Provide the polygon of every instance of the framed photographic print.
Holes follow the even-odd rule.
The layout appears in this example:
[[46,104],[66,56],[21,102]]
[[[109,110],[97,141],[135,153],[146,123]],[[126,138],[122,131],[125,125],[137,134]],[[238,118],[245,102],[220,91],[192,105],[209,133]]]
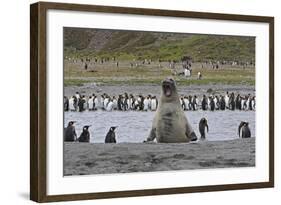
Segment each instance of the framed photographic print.
[[44,202],[138,196],[274,187],[274,17],[163,10],[39,2],[31,5],[30,20],[30,31],[31,93],[30,104],[31,132],[30,161],[30,199],[39,202]]

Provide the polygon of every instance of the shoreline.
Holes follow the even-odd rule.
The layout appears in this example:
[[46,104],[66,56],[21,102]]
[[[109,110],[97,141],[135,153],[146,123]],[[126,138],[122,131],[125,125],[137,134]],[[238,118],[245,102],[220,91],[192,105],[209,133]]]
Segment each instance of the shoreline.
[[[159,97],[161,93],[161,85],[124,85],[98,85],[91,83],[87,83],[82,86],[68,86],[64,87],[64,95],[69,96],[74,95],[77,91],[85,95],[92,95],[94,92],[98,95],[104,93],[111,95],[115,95],[122,94],[125,92],[136,95],[141,94],[147,95],[148,94],[157,95],[155,96]],[[224,94],[228,91],[245,95],[249,94],[255,95],[255,86],[250,85],[246,85],[240,84],[241,85],[210,84],[205,85],[178,85],[177,88],[180,95],[184,94],[193,95],[201,95],[206,94],[208,95],[213,93],[220,94]],[[208,92],[209,89],[212,89],[213,92],[209,93]]]
[[195,143],[173,143],[169,144],[163,143],[123,143],[115,144],[93,143],[64,143],[64,176],[79,175],[104,174],[122,173],[143,172],[165,171],[184,170],[203,169],[224,168],[247,167],[251,167],[255,166],[255,138],[253,138],[222,141],[199,141]]

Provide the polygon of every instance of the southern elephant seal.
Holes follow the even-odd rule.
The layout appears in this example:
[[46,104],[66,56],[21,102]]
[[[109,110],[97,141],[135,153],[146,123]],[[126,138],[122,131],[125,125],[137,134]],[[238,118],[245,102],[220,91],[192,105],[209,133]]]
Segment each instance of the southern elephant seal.
[[152,128],[148,137],[144,142],[153,141],[156,137],[156,141],[160,143],[181,143],[193,141],[197,140],[196,134],[189,123],[181,106],[178,93],[177,92],[176,85],[174,79],[168,78],[162,82],[162,93],[160,98],[158,107],[153,120]]

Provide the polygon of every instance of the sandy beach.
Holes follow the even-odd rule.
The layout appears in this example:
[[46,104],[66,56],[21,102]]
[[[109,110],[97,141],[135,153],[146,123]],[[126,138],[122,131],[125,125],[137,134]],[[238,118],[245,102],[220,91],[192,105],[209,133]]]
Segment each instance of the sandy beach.
[[144,172],[177,170],[200,169],[225,168],[238,167],[250,167],[255,166],[255,138],[249,138],[247,139],[240,139],[224,141],[201,141],[194,143],[167,144],[155,143],[145,144],[147,143],[127,143],[113,144],[91,143],[64,143],[64,176],[77,175],[104,174],[117,173]]
[[[155,95],[158,97],[160,96],[161,90],[159,85],[136,85],[132,86],[124,85],[99,85],[99,86],[89,83],[84,84],[86,85],[80,86],[70,86],[64,87],[64,95],[69,96],[74,95],[77,91],[86,96],[91,95],[94,93],[99,96],[105,92],[111,96],[121,94],[125,92],[136,95],[141,94],[146,95],[150,94]],[[221,94],[225,95],[226,91],[237,93],[244,95],[250,94],[255,95],[255,87],[250,85],[233,85],[219,84],[213,85],[197,85],[181,86],[177,86],[178,92],[180,94],[187,95],[198,95],[202,97],[201,95],[206,94],[211,94],[207,92],[210,89],[217,94]]]

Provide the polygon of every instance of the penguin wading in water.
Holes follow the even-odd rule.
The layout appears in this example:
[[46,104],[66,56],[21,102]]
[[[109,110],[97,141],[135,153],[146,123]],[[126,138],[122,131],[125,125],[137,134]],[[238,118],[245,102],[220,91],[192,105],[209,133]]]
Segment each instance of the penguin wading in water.
[[151,111],[156,111],[158,104],[158,102],[156,96],[153,96],[151,100]]
[[116,139],[115,130],[117,127],[116,125],[115,127],[111,127],[108,132],[105,138],[105,143],[116,143]]
[[241,133],[241,137],[244,138],[250,138],[251,136],[251,132],[249,127],[249,123],[247,122],[242,121],[239,126],[238,129],[238,135],[240,139],[240,135]]
[[74,125],[75,121],[70,121],[68,124],[67,128],[64,129],[64,141],[67,142],[73,142],[77,140],[77,137]]
[[83,130],[79,138],[78,139],[79,142],[85,142],[89,143],[90,141],[90,134],[89,130],[88,130],[90,126],[85,126],[84,125]]
[[199,131],[201,135],[201,140],[205,140],[206,139],[205,128],[206,126],[207,130],[208,133],[209,130],[207,120],[206,118],[202,118],[199,123]]

